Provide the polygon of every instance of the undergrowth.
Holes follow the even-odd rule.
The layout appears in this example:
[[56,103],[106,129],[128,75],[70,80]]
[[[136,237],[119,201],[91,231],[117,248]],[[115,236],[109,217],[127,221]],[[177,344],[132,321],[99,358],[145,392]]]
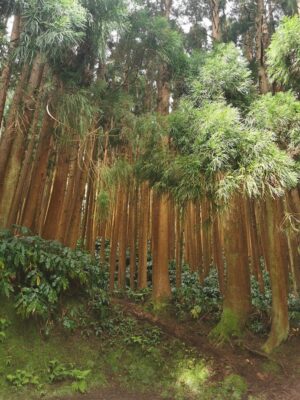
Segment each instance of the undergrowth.
[[[81,393],[98,387],[118,385],[130,392],[134,388],[135,393],[150,392],[154,394],[160,394],[167,399],[185,400],[212,399],[239,399],[243,397],[233,397],[233,393],[240,393],[239,385],[234,380],[229,384],[226,377],[225,382],[215,382],[213,364],[195,350],[174,339],[170,339],[159,329],[127,317],[117,308],[110,308],[110,312],[102,321],[94,320],[95,324],[101,325],[101,333],[97,336],[91,329],[90,336],[86,337],[85,327],[78,326],[76,330],[66,334],[65,328],[60,325],[55,326],[47,338],[39,332],[39,328],[34,320],[21,320],[17,314],[11,300],[1,299],[2,307],[1,318],[9,323],[5,324],[6,338],[0,345],[0,399],[14,400],[44,398],[49,399],[56,396],[62,397],[76,391]],[[77,306],[77,316],[82,310],[80,302]],[[76,310],[76,303],[71,306]]]

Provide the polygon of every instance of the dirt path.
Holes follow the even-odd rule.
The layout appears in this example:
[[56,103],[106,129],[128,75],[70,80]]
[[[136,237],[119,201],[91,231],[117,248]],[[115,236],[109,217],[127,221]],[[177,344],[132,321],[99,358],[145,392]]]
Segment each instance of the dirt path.
[[263,354],[260,349],[263,342],[256,337],[249,335],[241,346],[233,345],[228,345],[220,347],[215,346],[207,339],[209,328],[203,324],[189,323],[184,325],[171,318],[161,318],[145,311],[141,306],[122,300],[116,299],[115,303],[119,304],[125,312],[133,316],[138,319],[143,320],[160,327],[163,331],[169,335],[177,338],[198,349],[203,356],[213,360],[216,373],[216,379],[223,379],[228,367],[231,371],[244,377],[247,381],[249,385],[249,393],[256,396],[263,395],[265,400],[300,400],[300,336],[299,331],[284,344],[280,348],[276,353],[269,357]]
[[[240,346],[236,345],[217,347],[211,344],[207,337],[209,329],[205,324],[198,324],[191,322],[187,324],[182,324],[171,318],[161,318],[146,311],[140,306],[117,298],[114,302],[122,308],[125,314],[129,314],[137,319],[145,321],[159,327],[168,335],[176,338],[196,348],[203,357],[213,361],[216,380],[222,380],[226,374],[231,373],[239,374],[247,380],[249,388],[248,395],[259,396],[264,400],[300,400],[300,337],[299,332],[280,347],[279,351],[269,358],[260,351],[262,340],[250,335],[244,340],[244,344]],[[159,396],[153,395],[130,393],[116,387],[97,391],[84,395],[65,397],[58,400],[162,400]]]

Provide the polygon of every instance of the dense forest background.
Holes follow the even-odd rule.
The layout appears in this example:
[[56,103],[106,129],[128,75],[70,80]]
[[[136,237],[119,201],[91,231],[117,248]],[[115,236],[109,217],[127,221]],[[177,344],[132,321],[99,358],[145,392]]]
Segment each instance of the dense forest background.
[[[219,318],[210,334],[214,340],[221,342],[240,335],[252,318],[253,308],[261,306],[259,318],[265,319],[269,333],[262,350],[269,354],[289,336],[292,311],[299,310],[300,270],[300,202],[299,179],[300,141],[300,0],[208,0],[135,0],[7,0],[0,3],[0,226],[2,230],[0,248],[1,290],[6,294],[13,292],[17,295],[17,307],[24,316],[51,313],[73,280],[87,285],[88,273],[84,269],[89,259],[84,250],[97,255],[99,271],[108,270],[107,291],[119,293],[127,289],[134,298],[150,295],[153,303],[158,307],[176,299],[177,304],[184,304],[195,317],[216,309],[214,294],[200,292],[204,283],[214,278],[218,292]],[[204,304],[198,304],[189,289],[197,287],[196,296],[203,294]],[[98,274],[88,277],[105,287]],[[58,281],[54,271],[65,276]]]

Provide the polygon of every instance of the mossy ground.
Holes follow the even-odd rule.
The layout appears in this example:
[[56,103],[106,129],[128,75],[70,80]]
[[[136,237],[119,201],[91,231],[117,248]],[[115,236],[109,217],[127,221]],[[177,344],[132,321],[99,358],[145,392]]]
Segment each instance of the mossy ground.
[[239,318],[233,311],[228,308],[224,308],[221,318],[220,322],[216,326],[210,333],[210,338],[214,341],[218,343],[222,343],[230,341],[233,338],[241,338],[243,334],[241,327],[241,323]]
[[[80,331],[72,334],[67,334],[59,329],[54,329],[49,337],[45,338],[40,332],[38,324],[33,321],[23,321],[15,313],[13,306],[8,302],[2,302],[0,317],[8,320],[10,325],[5,331],[6,336],[0,346],[0,400],[14,400],[44,398],[48,399],[58,396],[62,398],[73,393],[72,382],[64,381],[58,384],[49,384],[48,362],[55,359],[64,364],[71,363],[81,370],[92,370],[87,379],[88,390],[116,385],[130,391],[134,389],[135,393],[150,392],[163,398],[183,400],[188,399],[241,399],[248,387],[242,377],[234,375],[228,375],[223,382],[214,382],[213,378],[214,374],[212,362],[205,359],[195,350],[184,345],[180,341],[168,338],[155,328],[132,321],[120,328],[118,334],[110,335],[83,337]],[[40,387],[27,386],[16,388],[11,385],[6,378],[8,374],[14,374],[18,370],[25,370],[39,377]]]

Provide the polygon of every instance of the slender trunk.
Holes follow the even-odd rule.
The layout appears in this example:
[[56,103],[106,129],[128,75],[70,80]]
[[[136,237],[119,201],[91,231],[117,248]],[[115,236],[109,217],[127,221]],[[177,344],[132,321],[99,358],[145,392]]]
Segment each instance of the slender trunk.
[[215,214],[213,218],[213,253],[214,263],[217,269],[218,275],[218,279],[220,291],[224,295],[225,287],[224,264],[223,259],[223,244],[221,238],[220,232],[221,226],[219,222],[219,216],[217,212],[215,212]]
[[46,113],[44,116],[43,124],[42,124],[40,137],[36,153],[34,164],[35,166],[32,174],[30,187],[27,196],[23,219],[23,224],[27,227],[34,231],[36,230],[38,217],[37,214],[37,207],[38,199],[41,195],[47,175],[47,170],[50,151],[53,128],[54,122],[52,118]]
[[248,243],[250,244],[251,252],[251,261],[252,271],[256,278],[258,282],[261,293],[265,292],[264,291],[264,283],[262,271],[261,266],[261,262],[260,258],[262,254],[259,244],[259,240],[257,227],[256,222],[254,205],[254,201],[248,198],[245,208],[246,218],[246,222],[249,228],[249,234]]
[[169,203],[169,260],[175,260],[175,207],[174,202],[172,199]]
[[86,238],[86,247],[89,252],[93,254],[93,253],[95,249],[95,238],[94,234],[95,230],[95,222],[94,218],[96,198],[96,189],[95,187],[96,183],[94,178],[95,177],[90,175],[89,180],[90,191],[88,209],[87,219]]
[[202,248],[203,256],[203,275],[202,279],[203,279],[208,275],[210,268],[212,255],[211,246],[211,225],[210,206],[209,202],[206,198],[202,203],[202,242],[203,250]]
[[[5,104],[11,76],[12,66],[12,61],[9,59],[7,63],[4,67],[1,74],[0,83],[0,126],[1,126],[4,113]],[[18,43],[18,41],[20,34],[20,23],[21,19],[20,15],[15,15],[12,30],[10,41],[9,52],[9,58],[11,56]]]
[[3,190],[4,180],[7,165],[10,155],[12,144],[15,137],[15,129],[16,117],[18,114],[18,110],[22,99],[23,91],[25,85],[28,77],[29,70],[29,66],[25,66],[23,69],[17,85],[9,112],[8,118],[5,130],[1,136],[0,145],[0,199],[3,194]]
[[211,334],[219,340],[227,340],[232,336],[240,336],[245,326],[251,308],[250,291],[250,280],[248,262],[247,242],[243,209],[241,206],[241,200],[237,194],[230,201],[229,209],[225,212],[223,224],[224,236],[224,243],[227,271],[227,280],[224,300],[222,317],[219,323],[214,329]]
[[130,197],[129,223],[128,235],[129,239],[130,259],[130,288],[135,290],[135,285],[136,263],[136,246],[137,230],[136,223],[137,225],[138,197],[138,193],[137,184],[135,183],[131,190]]
[[257,3],[256,31],[256,59],[258,68],[258,72],[259,84],[260,92],[264,94],[268,92],[270,88],[267,76],[265,61],[265,53],[267,45],[268,37],[268,27],[266,23],[265,12],[265,7],[264,0],[258,0]]
[[281,242],[283,234],[279,226],[283,218],[282,204],[280,199],[273,200],[269,196],[266,200],[266,204],[267,232],[268,232],[267,259],[269,266],[272,290],[272,320],[271,331],[267,340],[263,347],[264,351],[268,353],[272,352],[272,350],[280,345],[283,341],[287,339],[289,331],[288,304],[287,300],[288,296],[288,276],[287,269],[284,262],[281,245]]
[[182,271],[183,249],[183,209],[179,206],[176,210],[176,250],[175,254],[176,260],[176,286],[177,288],[181,287],[182,279]]
[[155,256],[153,264],[153,297],[155,301],[161,301],[169,299],[171,296],[171,289],[169,279],[168,262],[169,264],[168,253],[168,201],[168,197],[164,194],[162,195],[156,194],[156,217],[153,222],[156,227],[155,231],[156,235],[155,240]]
[[62,208],[65,190],[67,182],[68,170],[70,159],[70,154],[69,150],[63,144],[59,149],[58,158],[57,162],[56,169],[52,191],[50,201],[42,234],[44,238],[49,240],[53,240],[57,238],[58,224],[61,218]]
[[[299,231],[297,229],[298,227],[294,226],[294,221],[291,222],[287,222],[287,226],[285,228],[285,235],[287,240],[288,256],[288,260],[292,277],[293,292],[295,296],[300,296],[300,254],[298,250],[300,245]],[[297,214],[294,214],[293,210],[290,203],[290,197],[288,192],[283,199],[283,205],[285,216],[290,216],[298,221]]]
[[[153,248],[153,296],[154,300],[159,302],[161,300],[171,298],[171,291],[169,279],[169,273],[168,269],[169,263],[168,254],[169,256],[168,236],[169,230],[168,226],[169,222],[169,213],[168,198],[165,194],[159,195],[161,194],[154,193],[156,209],[157,225],[153,231],[156,233],[156,237],[152,236],[152,240],[155,240]],[[170,86],[169,81],[170,79],[169,66],[162,62],[159,66],[158,70],[157,85],[157,110],[159,114],[166,115],[169,113],[170,97]],[[161,0],[162,15],[169,20],[172,4],[172,0]],[[168,146],[168,138],[162,144],[162,146]],[[153,218],[152,224],[155,223],[156,218]]]
[[221,42],[222,38],[221,26],[220,15],[220,1],[218,0],[210,0],[211,13],[212,31],[212,37],[215,42]]
[[73,196],[74,184],[76,169],[77,164],[78,160],[77,155],[78,157],[78,144],[76,143],[70,150],[70,158],[66,188],[64,192],[64,196],[62,204],[62,210],[60,214],[60,218],[57,222],[58,226],[56,237],[55,239],[59,241],[63,242],[65,235],[67,223],[70,217],[70,210],[69,205]]
[[139,225],[138,250],[138,288],[142,289],[147,287],[147,266],[148,244],[148,235],[149,223],[150,197],[150,193],[149,186],[147,182],[143,182],[141,186],[141,197],[140,206]]
[[119,187],[116,198],[117,198],[117,202],[115,206],[115,212],[113,218],[111,234],[110,248],[109,267],[110,277],[109,284],[109,288],[111,292],[114,290],[115,284],[115,278],[116,266],[117,254],[119,234],[120,222],[120,214],[123,200],[122,197],[123,192],[121,187]]
[[32,168],[33,160],[33,156],[36,142],[36,138],[38,133],[38,128],[43,100],[43,94],[39,94],[35,110],[31,130],[30,128],[30,133],[24,159],[22,163],[22,167],[19,176],[13,200],[10,209],[7,225],[10,226],[13,224],[17,223],[17,217],[22,215],[23,206],[26,199],[30,184],[33,167]]
[[54,172],[54,151],[55,150],[51,149],[49,157],[48,167],[45,176],[42,180],[41,185],[41,194],[37,200],[36,212],[35,223],[35,232],[41,237],[42,233],[49,204],[50,196],[53,184]]
[[78,170],[78,175],[76,179],[76,188],[73,201],[71,214],[71,218],[69,222],[69,226],[67,230],[69,235],[66,235],[64,240],[67,245],[72,248],[76,247],[79,237],[81,222],[82,213],[81,210],[84,198],[90,164],[92,159],[92,155],[94,144],[94,140],[89,140],[86,146],[85,159],[82,168]]
[[120,227],[119,254],[119,260],[118,283],[118,288],[124,290],[126,285],[126,261],[127,239],[127,235],[128,213],[128,189],[124,188],[123,202],[122,206],[121,215]]
[[14,131],[14,135],[13,139],[10,143],[8,151],[10,150],[9,160],[7,160],[6,167],[3,175],[4,181],[2,185],[2,189],[0,203],[0,226],[7,226],[11,203],[12,203],[17,186],[18,181],[23,159],[24,159],[26,138],[28,136],[30,128],[34,115],[34,110],[36,99],[36,91],[39,87],[42,79],[43,70],[44,66],[41,61],[41,57],[37,56],[33,64],[27,90],[27,94],[24,103],[24,111],[16,128],[16,119],[13,123]]

